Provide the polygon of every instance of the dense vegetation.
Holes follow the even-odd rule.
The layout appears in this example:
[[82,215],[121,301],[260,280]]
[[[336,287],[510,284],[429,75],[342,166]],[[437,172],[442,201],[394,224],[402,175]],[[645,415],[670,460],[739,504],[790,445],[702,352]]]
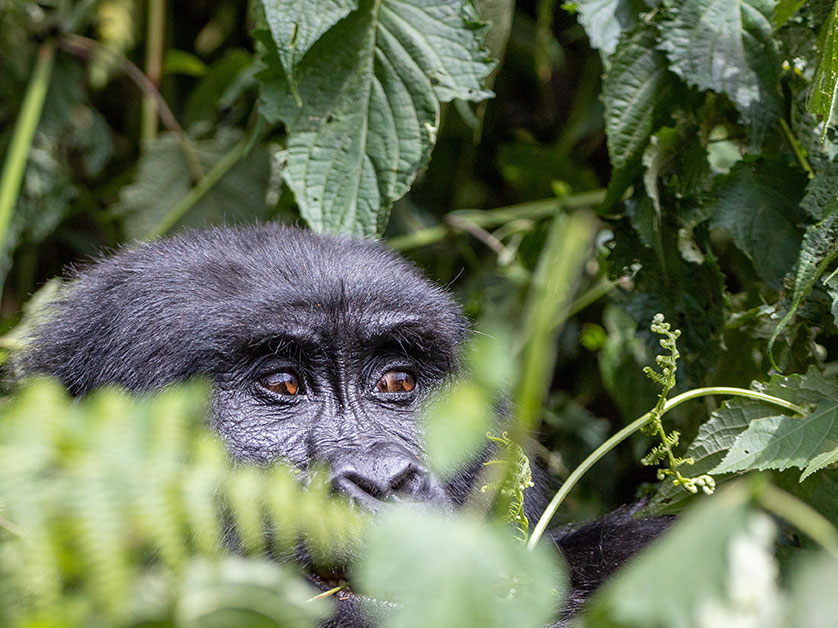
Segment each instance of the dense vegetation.
[[[429,455],[442,471],[485,442],[493,400],[502,393],[514,398],[516,420],[507,435],[493,434],[499,453],[483,499],[455,522],[430,513],[394,512],[375,524],[326,495],[320,484],[301,491],[288,470],[232,468],[217,441],[199,428],[205,390],[198,384],[153,399],[133,400],[111,390],[74,404],[50,382],[36,382],[5,402],[0,430],[0,619],[2,625],[307,626],[328,611],[290,566],[261,559],[267,541],[281,554],[300,536],[324,562],[363,539],[367,552],[357,571],[360,590],[401,602],[382,619],[392,626],[541,626],[561,601],[561,566],[539,539],[544,523],[526,522],[518,507],[527,483],[527,450],[563,481],[553,522],[575,522],[644,496],[648,513],[684,512],[671,533],[618,574],[581,621],[590,626],[827,626],[838,614],[833,588],[838,579],[838,161],[838,3],[830,0],[583,0],[572,2],[349,0],[166,3],[162,0],[0,1],[0,260],[2,349],[15,351],[65,265],[123,243],[202,225],[273,220],[383,238],[453,290],[481,331],[469,355],[471,377],[428,414]],[[234,525],[242,551],[230,556],[220,528]]]

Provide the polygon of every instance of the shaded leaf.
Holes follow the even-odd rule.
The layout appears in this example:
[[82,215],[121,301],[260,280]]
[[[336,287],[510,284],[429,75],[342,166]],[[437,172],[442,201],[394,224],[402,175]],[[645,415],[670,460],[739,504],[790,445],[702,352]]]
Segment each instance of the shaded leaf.
[[[125,216],[125,229],[129,238],[143,238],[165,219],[168,213],[191,189],[190,169],[179,143],[172,134],[164,134],[147,146],[140,160],[135,181],[122,189],[119,202],[114,210]],[[270,169],[267,152],[258,146],[254,151],[234,166],[205,194],[190,209],[186,215],[176,223],[177,228],[206,226],[212,224],[232,224],[267,217],[268,208],[265,201]],[[221,129],[215,137],[194,141],[200,163],[208,170],[227,154],[242,136],[241,132],[230,129]]]
[[611,65],[604,79],[603,96],[605,107],[605,119],[609,153],[614,168],[618,169],[638,159],[654,129],[657,110],[669,104],[671,77],[668,72],[665,57],[655,49],[655,31],[652,26],[644,25],[636,28],[621,41],[611,59]]
[[801,242],[801,235],[798,224],[802,217],[798,207],[806,180],[802,173],[792,169],[780,159],[765,160],[757,162],[741,162],[735,165],[728,174],[718,178],[715,190],[715,199],[707,205],[716,211],[710,223],[715,227],[725,228],[730,232],[737,247],[748,256],[762,279],[772,288],[781,289],[784,276],[790,272],[797,259]]

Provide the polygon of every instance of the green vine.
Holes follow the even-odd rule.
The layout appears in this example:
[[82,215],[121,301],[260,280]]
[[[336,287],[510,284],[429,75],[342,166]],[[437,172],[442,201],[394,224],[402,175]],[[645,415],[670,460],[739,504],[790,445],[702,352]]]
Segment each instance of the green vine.
[[[501,465],[508,468],[500,480],[490,482],[480,488],[482,493],[497,491],[498,495],[506,500],[504,511],[504,520],[514,525],[519,538],[522,542],[526,542],[529,532],[529,521],[524,512],[524,491],[533,485],[531,468],[529,460],[520,445],[509,438],[508,434],[505,430],[500,437],[495,436],[488,432],[485,437],[506,449],[507,456],[485,462],[485,466]],[[512,468],[508,469],[510,463]]]
[[651,418],[641,429],[645,434],[658,436],[661,442],[652,448],[647,455],[642,458],[641,463],[646,466],[653,466],[663,463],[667,465],[658,469],[657,477],[660,482],[671,476],[674,485],[681,486],[690,493],[697,493],[699,488],[709,495],[715,490],[715,479],[706,473],[695,477],[686,477],[680,472],[679,466],[695,464],[691,457],[684,458],[676,456],[672,449],[678,445],[680,435],[678,431],[667,433],[662,424],[662,416],[668,395],[676,383],[677,360],[680,356],[676,343],[681,333],[680,330],[672,330],[670,324],[665,322],[663,314],[658,313],[654,317],[650,328],[652,332],[661,335],[660,344],[666,352],[655,357],[660,371],[647,366],[642,370],[650,379],[662,387],[655,407],[650,412]]

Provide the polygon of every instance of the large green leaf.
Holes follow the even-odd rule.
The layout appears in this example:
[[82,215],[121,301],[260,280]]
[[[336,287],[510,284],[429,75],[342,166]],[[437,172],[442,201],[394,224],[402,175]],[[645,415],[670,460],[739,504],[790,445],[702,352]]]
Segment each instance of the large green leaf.
[[[513,539],[507,529],[488,526],[477,518],[466,516],[455,518],[440,512],[420,512],[415,509],[401,509],[387,514],[368,538],[367,553],[358,569],[357,577],[365,592],[377,598],[399,603],[384,619],[382,625],[387,628],[460,628],[466,626],[485,628],[535,628],[549,624],[560,603],[557,592],[564,589],[558,556],[552,547],[538,546],[532,553]],[[406,565],[411,575],[405,578]]]
[[668,71],[665,57],[654,48],[656,34],[654,28],[644,24],[631,32],[618,46],[611,60],[611,65],[605,77],[603,90],[605,107],[605,119],[609,153],[613,165],[616,169],[625,166],[638,158],[654,130],[655,114],[658,108],[667,104],[672,75]]
[[781,470],[794,466],[805,470],[801,479],[838,458],[838,404],[833,401],[825,401],[820,403],[814,412],[805,418],[794,418],[786,416],[775,416],[753,421],[746,430],[739,435],[723,460],[711,473],[725,473],[750,470],[776,469]]
[[386,225],[390,206],[408,190],[419,168],[427,163],[438,130],[440,103],[454,99],[481,100],[492,95],[480,85],[492,66],[479,45],[485,29],[470,20],[463,1],[363,0],[358,8],[320,37],[296,66],[295,77],[302,106],[298,105],[286,79],[276,43],[268,33],[256,33],[267,49],[263,59],[268,69],[259,76],[263,82],[261,111],[270,121],[282,120],[288,132],[283,178],[295,194],[302,215],[316,231],[376,234]]
[[779,65],[771,21],[775,2],[768,0],[669,0],[660,26],[661,38],[660,47],[669,58],[672,70],[690,84],[725,94],[749,117],[775,115],[778,108],[779,97],[775,87],[779,78]]
[[685,628],[700,626],[778,626],[782,608],[777,581],[778,570],[772,552],[776,528],[769,517],[750,506],[745,485],[741,484],[722,491],[711,499],[701,501],[664,536],[625,567],[596,594],[590,605],[586,626],[634,628],[649,627]]
[[783,160],[766,160],[758,162],[739,162],[728,174],[718,179],[715,202],[709,205],[716,208],[712,222],[713,226],[726,229],[730,232],[737,247],[750,258],[762,279],[772,288],[780,289],[785,275],[791,271],[798,257],[802,235],[798,226],[802,216],[799,205],[806,179],[802,174],[791,168]]

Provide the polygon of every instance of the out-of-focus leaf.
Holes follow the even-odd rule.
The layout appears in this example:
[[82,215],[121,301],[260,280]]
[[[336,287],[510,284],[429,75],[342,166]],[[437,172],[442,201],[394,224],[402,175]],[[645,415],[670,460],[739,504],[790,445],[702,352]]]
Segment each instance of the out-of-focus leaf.
[[776,29],[782,28],[797,12],[805,3],[808,0],[779,0],[775,6],[772,19],[772,23]]
[[707,205],[716,211],[711,222],[712,226],[728,229],[739,249],[746,254],[763,280],[772,288],[780,289],[785,276],[793,267],[800,251],[801,233],[798,225],[802,217],[799,207],[806,179],[802,173],[791,168],[781,159],[767,159],[757,162],[740,162],[731,169],[730,173],[719,178],[715,190],[715,200]]
[[824,552],[808,559],[805,563],[796,565],[796,571],[790,575],[791,585],[791,592],[788,607],[789,611],[784,626],[790,626],[812,628],[832,628],[838,613],[838,598],[835,594],[835,584],[838,580],[838,561]]
[[310,600],[319,592],[305,583],[287,567],[265,560],[230,558],[214,563],[198,559],[189,565],[184,576],[183,593],[177,603],[175,613],[176,625],[194,628],[313,628],[329,615],[330,600]]
[[832,124],[836,110],[836,98],[838,98],[838,4],[833,4],[828,16],[819,33],[818,40],[818,61],[816,70],[811,84],[807,106],[808,111],[824,118],[824,133]]
[[668,0],[661,25],[660,47],[670,60],[670,68],[689,84],[727,94],[749,119],[777,117],[779,110],[779,94],[776,90],[780,66],[771,21],[774,5],[773,0]]
[[[135,181],[122,190],[116,211],[124,215],[127,235],[132,238],[144,238],[191,189],[190,171],[181,147],[174,135],[164,134],[147,147],[141,159]],[[177,228],[205,226],[211,224],[234,224],[238,222],[249,222],[267,216],[268,208],[265,201],[269,176],[269,162],[267,152],[258,146],[251,154],[234,166],[190,210],[177,224]],[[226,154],[243,135],[238,131],[221,129],[214,138],[194,141],[201,164],[208,170]]]
[[804,470],[800,480],[838,458],[838,403],[824,400],[811,414],[804,418],[794,418],[786,416],[772,416],[753,421],[745,431],[739,434],[722,462],[709,472],[713,473],[726,473],[739,471],[773,469],[782,470],[793,466]]
[[612,54],[617,47],[622,32],[631,29],[638,22],[637,13],[641,8],[645,8],[642,2],[638,2],[634,0],[577,0],[573,4],[580,23],[586,30],[592,47],[600,50],[606,55]]
[[782,606],[777,581],[778,569],[772,554],[775,531],[771,518],[749,506],[746,488],[741,484],[722,491],[711,499],[701,501],[662,538],[628,565],[595,596],[586,618],[591,626],[650,627],[687,628],[695,626],[754,626],[780,628]]
[[611,65],[604,79],[603,94],[609,154],[614,168],[620,168],[638,159],[654,130],[656,112],[668,104],[672,77],[668,71],[665,56],[655,49],[656,33],[651,25],[641,25],[631,32],[620,42],[611,60]]
[[[389,610],[382,623],[386,628],[461,628],[466,625],[484,628],[538,628],[548,625],[560,604],[559,592],[564,590],[561,567],[554,549],[538,545],[532,553],[514,539],[505,528],[491,527],[477,519],[465,516],[454,519],[444,513],[399,509],[386,514],[368,538],[367,552],[357,570],[357,577],[364,592],[376,598],[400,603],[398,607]],[[404,578],[405,565],[410,565],[411,578]]]
[[[188,129],[194,124],[202,120],[213,121],[217,118],[222,99],[226,96],[228,90],[245,76],[253,61],[251,55],[242,49],[232,49],[226,51],[222,57],[213,63],[195,89],[191,93],[186,104],[185,125]],[[251,74],[250,80],[254,81]]]
[[442,0],[419,3],[398,0],[366,1],[322,36],[296,67],[295,77],[302,106],[298,106],[285,75],[276,44],[267,32],[256,33],[267,49],[263,59],[268,68],[258,76],[263,83],[261,112],[271,121],[282,120],[288,132],[286,164],[282,175],[294,194],[303,216],[316,231],[380,233],[388,220],[390,205],[407,191],[419,168],[426,165],[438,131],[440,103],[457,98],[474,101],[492,96],[481,84],[492,67],[480,45],[485,28],[472,21],[465,5]]

